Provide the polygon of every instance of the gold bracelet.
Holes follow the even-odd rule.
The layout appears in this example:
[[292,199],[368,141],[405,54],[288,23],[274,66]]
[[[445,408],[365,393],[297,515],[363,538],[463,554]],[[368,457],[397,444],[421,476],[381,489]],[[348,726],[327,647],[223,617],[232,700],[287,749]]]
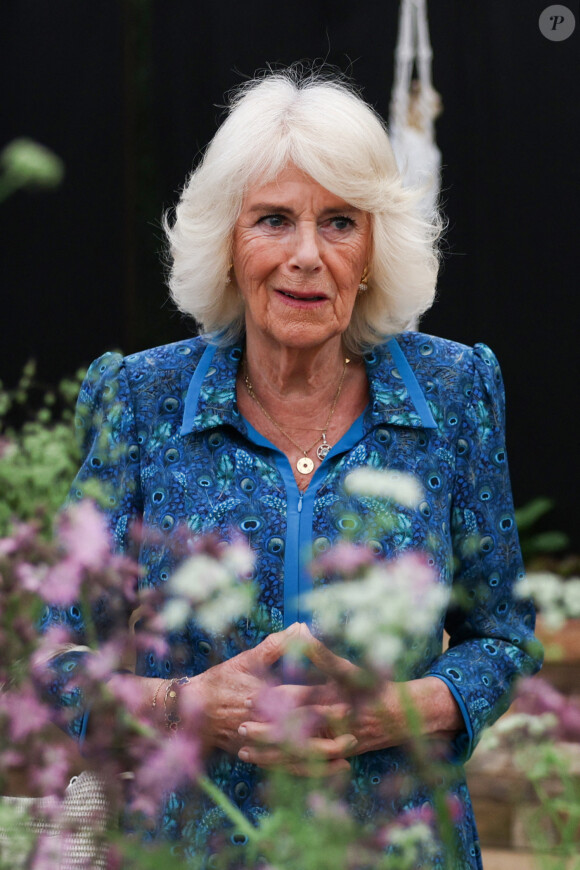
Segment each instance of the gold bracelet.
[[[178,695],[177,688],[174,687],[186,685],[190,682],[189,678],[186,676],[181,678],[174,678],[169,680],[164,699],[165,718],[168,729],[176,734],[181,719],[177,710],[177,699]],[[174,705],[174,709],[170,710],[167,704],[171,701]]]
[[166,681],[167,680],[161,680],[154,694],[151,707],[156,708],[157,704],[157,697],[161,687]]

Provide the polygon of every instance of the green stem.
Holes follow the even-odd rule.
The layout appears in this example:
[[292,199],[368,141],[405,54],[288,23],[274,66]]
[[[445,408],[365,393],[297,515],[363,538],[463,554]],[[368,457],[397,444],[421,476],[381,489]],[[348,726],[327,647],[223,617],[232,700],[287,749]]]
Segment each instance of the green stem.
[[[423,774],[425,781],[433,780],[433,760],[426,755],[426,740],[423,730],[423,720],[412,700],[406,683],[402,681],[396,683],[404,714],[412,736],[415,742],[414,757],[419,769],[419,775]],[[433,803],[442,843],[447,855],[448,866],[455,866],[457,858],[457,848],[455,836],[455,828],[447,800],[447,790],[445,785],[432,784]]]
[[257,829],[252,825],[240,811],[213,782],[203,775],[198,781],[199,785],[214,802],[230,819],[237,828],[241,832],[247,836],[249,840],[259,840],[259,835]]
[[410,694],[405,681],[394,683],[398,691],[405,718],[410,731],[413,738],[417,739],[421,739],[423,735],[422,728],[422,720],[418,710],[411,700]]

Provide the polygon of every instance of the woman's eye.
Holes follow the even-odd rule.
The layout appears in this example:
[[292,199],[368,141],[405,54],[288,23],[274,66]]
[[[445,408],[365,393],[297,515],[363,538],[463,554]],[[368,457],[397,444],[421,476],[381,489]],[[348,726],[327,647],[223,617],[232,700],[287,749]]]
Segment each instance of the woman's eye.
[[344,230],[349,228],[355,225],[354,219],[346,216],[338,216],[331,219],[330,223],[333,228],[339,230]]
[[285,219],[284,215],[274,214],[266,215],[259,219],[259,223],[264,223],[268,226],[273,228],[277,228],[283,226]]

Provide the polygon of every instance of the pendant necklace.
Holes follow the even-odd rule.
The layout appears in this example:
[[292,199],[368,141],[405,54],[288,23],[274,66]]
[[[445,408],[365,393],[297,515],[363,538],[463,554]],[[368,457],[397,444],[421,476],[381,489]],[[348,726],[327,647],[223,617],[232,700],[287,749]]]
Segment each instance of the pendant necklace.
[[299,473],[306,475],[310,474],[314,469],[314,462],[307,454],[322,440],[317,449],[317,455],[321,462],[333,447],[327,442],[326,433],[339,399],[342,389],[347,365],[351,360],[345,357],[341,378],[326,421],[321,434],[308,448],[304,448],[295,441],[266,410],[256,395],[248,374],[246,361],[244,358],[244,382],[249,395],[256,403],[266,418],[303,454],[297,462],[296,467]]

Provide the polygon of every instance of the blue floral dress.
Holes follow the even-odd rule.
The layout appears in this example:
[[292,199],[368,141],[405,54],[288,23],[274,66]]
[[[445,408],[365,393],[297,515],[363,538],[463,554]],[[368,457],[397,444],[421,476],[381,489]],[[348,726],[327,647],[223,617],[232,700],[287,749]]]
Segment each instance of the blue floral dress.
[[[85,459],[71,491],[74,499],[82,499],[87,482],[95,478],[111,487],[107,517],[118,549],[128,549],[131,523],[136,520],[163,532],[163,542],[143,543],[138,557],[145,568],[143,586],[164,585],[176,565],[171,539],[183,523],[195,533],[214,532],[225,542],[242,534],[254,552],[260,595],[255,619],[242,622],[231,636],[210,636],[193,622],[169,638],[171,654],[161,658],[153,650],[139,654],[136,673],[158,678],[195,674],[260,642],[265,636],[309,615],[301,611],[300,597],[313,583],[305,567],[308,558],[329,548],[346,531],[353,542],[364,542],[385,558],[412,550],[423,551],[443,584],[462,590],[461,601],[434,630],[410,678],[433,675],[444,681],[458,701],[466,726],[455,742],[450,790],[460,801],[463,815],[457,826],[458,868],[481,868],[479,844],[462,764],[470,756],[482,730],[506,710],[515,678],[539,669],[538,647],[533,642],[534,614],[530,604],[513,596],[513,586],[523,573],[505,451],[503,386],[498,362],[485,344],[472,348],[419,333],[403,333],[364,355],[370,390],[369,406],[316,470],[305,493],[299,493],[288,459],[244,420],[236,404],[236,377],[242,354],[241,346],[216,347],[200,337],[124,357],[109,352],[91,365],[79,397],[77,423]],[[379,825],[407,809],[428,804],[433,794],[420,781],[404,794],[392,786],[413,764],[404,751],[397,747],[353,757],[349,801],[356,818]],[[209,798],[188,790],[167,796],[155,834],[175,840],[175,852],[187,856],[207,855],[207,867],[212,864],[208,843],[220,829],[243,851],[244,837],[234,830]],[[347,473],[361,466],[410,472],[420,480],[425,494],[417,511],[400,507],[394,526],[381,522],[386,507],[382,500],[348,494],[343,486]],[[257,824],[268,810],[261,797],[261,770],[221,752],[211,762],[209,774],[248,818]],[[70,730],[80,734],[85,719],[81,697],[72,697],[62,685],[62,703],[77,703],[80,711]],[[75,624],[76,613],[52,609],[45,619]],[[442,653],[443,627],[450,635],[449,649]],[[446,866],[442,854],[435,865]]]

